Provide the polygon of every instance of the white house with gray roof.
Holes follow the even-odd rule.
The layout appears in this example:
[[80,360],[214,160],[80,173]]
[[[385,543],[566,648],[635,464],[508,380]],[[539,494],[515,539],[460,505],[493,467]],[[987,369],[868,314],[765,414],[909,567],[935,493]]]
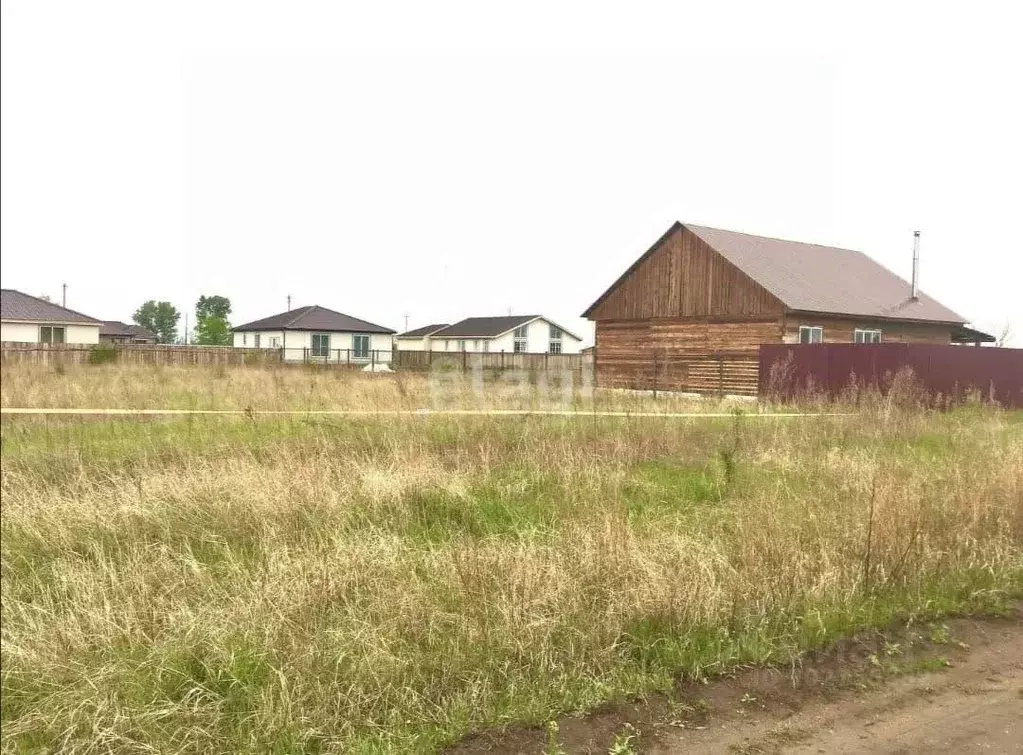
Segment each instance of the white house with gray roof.
[[437,351],[491,353],[536,353],[575,354],[580,352],[583,340],[542,315],[529,315],[484,317],[470,317],[451,325],[443,326],[436,325],[414,330],[397,336],[400,350],[403,342],[421,343],[424,350]]
[[29,295],[13,289],[0,289],[0,341],[16,343],[69,344],[99,344],[101,321],[76,311],[41,298]]

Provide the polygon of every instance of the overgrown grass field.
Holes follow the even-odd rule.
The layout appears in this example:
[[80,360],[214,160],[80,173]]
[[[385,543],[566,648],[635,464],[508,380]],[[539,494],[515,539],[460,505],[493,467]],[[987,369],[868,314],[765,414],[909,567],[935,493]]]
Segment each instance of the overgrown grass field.
[[[714,674],[742,662],[775,663],[864,627],[955,612],[998,612],[1023,593],[1023,415],[973,407],[943,413],[902,410],[881,402],[854,416],[779,420],[736,413],[730,418],[405,416],[350,418],[198,417],[156,421],[19,417],[2,421],[2,740],[4,752],[432,752],[475,730],[515,722],[536,723],[628,695],[671,690],[680,674]],[[176,371],[84,367],[60,372],[4,368],[3,406],[99,405],[210,403],[263,407],[413,406],[424,387],[387,376],[350,376],[282,370]]]

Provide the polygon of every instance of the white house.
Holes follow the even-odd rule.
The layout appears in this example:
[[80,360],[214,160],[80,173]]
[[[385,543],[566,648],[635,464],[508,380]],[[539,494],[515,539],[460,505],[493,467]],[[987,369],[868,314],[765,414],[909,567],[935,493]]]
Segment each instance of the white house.
[[481,317],[469,318],[431,333],[428,337],[432,351],[499,353],[530,353],[575,354],[581,351],[582,339],[541,315],[524,315],[520,316]]
[[0,294],[0,341],[8,342],[59,344],[99,344],[100,320],[43,299],[10,289],[1,289]]
[[234,347],[273,349],[282,349],[285,361],[306,361],[352,363],[389,363],[391,359],[393,330],[317,305],[312,305],[291,310],[232,328]]
[[431,351],[432,345],[430,336],[434,333],[450,326],[446,323],[429,325],[418,328],[399,334],[395,336],[395,345],[397,350],[402,351],[408,350],[417,351]]

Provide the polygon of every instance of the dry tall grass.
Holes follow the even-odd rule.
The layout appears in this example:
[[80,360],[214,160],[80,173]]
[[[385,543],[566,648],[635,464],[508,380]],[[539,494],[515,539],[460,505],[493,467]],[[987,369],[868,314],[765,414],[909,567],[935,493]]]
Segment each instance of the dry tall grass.
[[[1023,591],[1023,423],[1019,414],[970,409],[940,415],[892,411],[787,424],[724,420],[409,417],[337,421],[198,419],[163,422],[4,422],[2,429],[3,751],[128,752],[380,752],[433,750],[471,730],[511,721],[538,721],[626,694],[671,688],[678,672],[712,673],[738,661],[776,662],[860,627],[949,612],[997,610]],[[101,386],[62,386],[65,396],[99,394]],[[354,401],[339,386],[336,401]],[[18,385],[20,402],[34,389]]]
[[[38,408],[215,409],[278,411],[332,410],[415,410],[425,408],[503,408],[516,409],[564,407],[662,411],[719,409],[720,401],[697,401],[684,397],[661,396],[656,402],[645,396],[606,391],[593,397],[582,390],[580,377],[510,370],[500,375],[490,372],[478,379],[457,371],[429,374],[405,372],[374,374],[323,366],[247,367],[203,366],[79,365],[59,368],[43,365],[5,365],[0,370],[0,406]],[[573,386],[566,393],[564,380]],[[749,406],[749,401],[739,401],[740,406]]]

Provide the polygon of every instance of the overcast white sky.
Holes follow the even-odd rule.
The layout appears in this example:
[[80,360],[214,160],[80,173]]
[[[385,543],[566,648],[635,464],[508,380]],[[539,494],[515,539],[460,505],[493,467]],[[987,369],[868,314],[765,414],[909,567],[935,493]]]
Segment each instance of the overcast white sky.
[[1011,321],[1023,346],[1023,245],[1019,229],[1023,196],[1020,16],[1002,5],[973,3],[953,13],[940,3],[855,3],[840,13],[829,3],[564,4],[517,3],[495,12],[488,3],[131,2],[2,2],[2,285],[59,299],[61,282],[69,283],[68,305],[99,318],[127,320],[145,298],[165,299],[190,312],[200,293],[230,296],[235,324],[284,310],[289,292],[295,306],[317,303],[397,329],[467,316],[540,312],[592,339],[581,312],[675,220],[859,249],[908,278],[914,228],[922,231],[921,288],[989,332]]

